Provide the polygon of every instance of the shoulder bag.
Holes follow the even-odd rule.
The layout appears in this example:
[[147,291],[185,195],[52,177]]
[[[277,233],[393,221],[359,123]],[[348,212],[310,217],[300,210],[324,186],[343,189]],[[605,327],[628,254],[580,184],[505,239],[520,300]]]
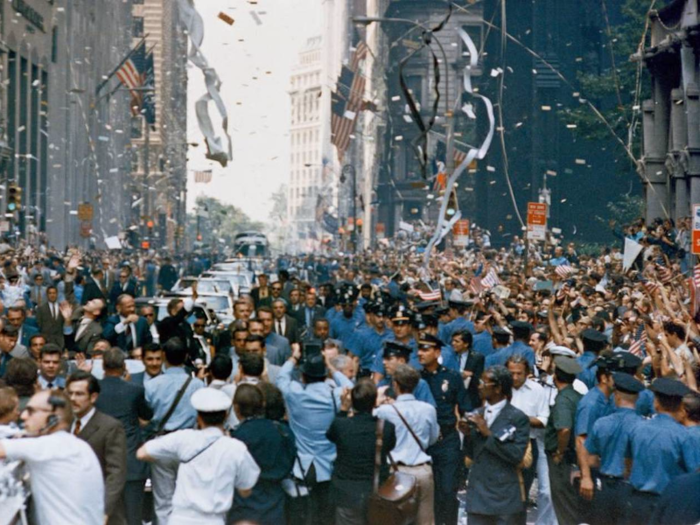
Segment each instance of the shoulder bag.
[[169,408],[168,411],[160,422],[155,433],[155,437],[159,437],[165,434],[165,426],[169,420],[172,416],[183,396],[187,388],[192,380],[192,376],[189,376],[178,392],[173,402]]
[[393,472],[385,482],[380,485],[379,483],[381,464],[381,454],[383,443],[384,420],[379,419],[377,423],[376,434],[375,461],[373,483],[373,492],[368,501],[368,525],[406,525],[415,521],[418,509],[418,488],[415,476],[398,470],[397,466],[390,454],[389,458]]

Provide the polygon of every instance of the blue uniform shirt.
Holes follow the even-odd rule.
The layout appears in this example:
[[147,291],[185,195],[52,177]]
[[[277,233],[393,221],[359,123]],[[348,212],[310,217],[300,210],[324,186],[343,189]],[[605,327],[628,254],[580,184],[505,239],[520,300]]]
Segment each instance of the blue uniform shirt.
[[[182,367],[170,367],[158,376],[145,383],[145,400],[153,410],[153,421],[159,423],[166,416],[180,389],[188,378],[187,372]],[[204,383],[200,380],[193,377],[183,396],[165,426],[166,431],[195,428],[197,413],[190,403],[191,395],[200,388],[204,388]]]
[[444,344],[450,344],[453,335],[457,332],[467,330],[474,334],[474,324],[463,317],[457,317],[457,318],[441,327],[438,333],[438,337]]
[[589,389],[589,390],[594,388],[596,384],[596,377],[597,365],[590,368],[587,367],[599,356],[593,352],[589,351],[585,351],[582,355],[576,358],[577,362],[583,368],[582,372],[577,375],[577,378],[585,384]]
[[471,407],[463,381],[459,373],[448,369],[443,366],[439,366],[436,371],[432,372],[425,370],[422,371],[422,378],[425,379],[436,402],[437,417],[439,426],[452,426],[456,425],[455,405],[457,406],[460,413],[470,410]]
[[355,344],[352,352],[360,361],[360,369],[370,369],[374,363],[377,355],[381,355],[383,351],[383,342],[394,336],[390,330],[385,330],[380,334],[374,328],[366,327],[357,334]]
[[473,350],[487,357],[493,353],[494,351],[492,343],[492,337],[491,333],[486,330],[473,335]]
[[[417,360],[417,350],[418,348],[417,341],[412,337],[407,344],[412,350],[408,364],[420,371],[422,367]],[[374,363],[371,368],[371,372],[375,372],[384,375],[385,371],[383,361],[383,352],[378,352],[375,357]],[[392,331],[385,341],[395,341],[395,336]]]
[[577,436],[590,434],[596,421],[612,413],[614,409],[612,402],[612,398],[607,398],[597,385],[582,397],[578,405],[576,416],[575,435]]
[[639,395],[637,400],[636,407],[637,414],[638,414],[644,417],[650,417],[655,414],[654,405],[654,395],[652,391],[648,389],[644,389]]
[[[435,408],[437,406],[434,398],[428,385],[425,380],[421,378],[418,383],[414,390],[413,394],[416,400],[428,403]],[[390,376],[386,376],[378,383],[377,387],[389,386],[391,387],[392,380]]]
[[441,364],[448,369],[453,370],[460,372],[460,359],[452,347],[448,345],[442,347],[441,352]]
[[632,459],[632,468],[629,480],[633,487],[640,491],[661,494],[672,479],[680,475],[692,472],[698,467],[695,455],[691,449],[692,445],[688,430],[669,415],[665,414],[658,414],[652,419],[638,423],[633,430],[624,457]]
[[348,318],[341,314],[335,317],[330,324],[330,337],[341,341],[345,349],[351,350],[355,347],[354,343],[357,331],[361,328],[362,324],[354,317]]
[[644,419],[633,410],[628,408],[619,408],[618,410],[607,416],[601,418],[594,423],[592,431],[588,434],[585,445],[589,453],[600,457],[600,472],[605,475],[623,478],[625,471],[625,453],[631,433],[635,426]]
[[488,368],[495,365],[505,366],[507,359],[513,355],[522,355],[528,362],[530,366],[530,370],[535,370],[536,357],[533,349],[521,341],[514,341],[511,345],[501,349],[487,357],[485,361],[485,367]]

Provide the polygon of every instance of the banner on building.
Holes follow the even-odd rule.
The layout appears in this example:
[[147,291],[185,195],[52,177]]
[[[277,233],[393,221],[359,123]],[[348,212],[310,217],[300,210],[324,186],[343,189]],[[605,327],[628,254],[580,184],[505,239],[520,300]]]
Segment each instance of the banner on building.
[[527,238],[530,240],[535,240],[544,241],[546,238],[547,216],[547,206],[545,203],[533,202],[528,202],[527,225]]

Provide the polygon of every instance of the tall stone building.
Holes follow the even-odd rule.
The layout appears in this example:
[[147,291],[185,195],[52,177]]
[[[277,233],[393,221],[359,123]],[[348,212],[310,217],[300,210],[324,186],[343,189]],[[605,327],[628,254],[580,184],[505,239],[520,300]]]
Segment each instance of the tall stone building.
[[142,116],[133,117],[131,128],[133,163],[131,192],[133,201],[142,199],[131,217],[131,228],[138,227],[144,240],[148,237],[151,245],[174,247],[176,242],[185,241],[179,235],[178,225],[185,225],[186,162],[187,148],[186,132],[187,46],[186,35],[179,25],[176,3],[169,0],[133,0],[131,34],[133,46],[145,36],[147,49],[154,52],[156,121],[152,129],[148,129]]

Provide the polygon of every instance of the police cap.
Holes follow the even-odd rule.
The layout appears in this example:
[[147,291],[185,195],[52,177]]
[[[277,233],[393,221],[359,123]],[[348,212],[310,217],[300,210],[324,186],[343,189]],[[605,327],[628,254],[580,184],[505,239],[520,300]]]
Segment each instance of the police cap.
[[607,339],[605,335],[601,332],[594,329],[590,328],[582,331],[582,336],[584,343],[584,345],[587,350],[596,351],[603,349],[607,344]]
[[568,374],[574,375],[580,373],[582,369],[579,363],[575,359],[571,357],[563,356],[560,355],[554,358],[555,367]]
[[401,323],[410,323],[413,318],[413,313],[405,305],[401,304],[392,309],[391,314],[390,313],[392,323],[396,324]]
[[232,404],[231,397],[219,390],[211,388],[201,388],[191,395],[191,406],[198,412],[203,412],[207,413],[212,412],[222,412],[231,408]]
[[411,348],[406,345],[393,341],[386,341],[384,344],[383,354],[383,358],[389,358],[394,356],[399,357],[404,357],[407,361],[411,353]]
[[420,339],[418,342],[419,348],[433,348],[435,347],[440,348],[445,345],[440,339],[431,334],[426,333],[421,335]]
[[637,394],[644,390],[644,385],[638,380],[631,375],[621,372],[614,372],[613,377],[616,390],[627,393],[633,394]]
[[510,325],[514,335],[519,338],[524,338],[529,336],[534,329],[532,325],[527,322],[517,321],[513,321]]
[[692,391],[682,382],[674,379],[666,378],[657,378],[652,384],[650,388],[654,393],[670,397],[681,398]]
[[557,345],[550,348],[549,347],[549,351],[552,356],[563,356],[572,358],[576,358],[576,352],[566,347]]

